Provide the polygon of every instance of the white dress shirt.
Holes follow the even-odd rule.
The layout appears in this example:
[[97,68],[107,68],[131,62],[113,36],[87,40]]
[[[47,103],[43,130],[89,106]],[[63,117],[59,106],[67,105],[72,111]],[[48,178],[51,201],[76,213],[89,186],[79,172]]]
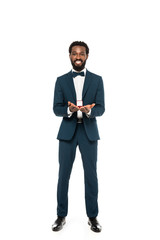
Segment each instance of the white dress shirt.
[[[85,78],[86,74],[86,68],[85,68],[80,72],[84,72],[84,76],[81,76],[79,75],[73,78],[74,85],[76,94],[76,99],[78,102],[78,100],[82,101],[82,94],[84,83]],[[83,118],[83,114],[79,109],[77,112],[77,118]],[[73,113],[73,112],[70,111],[68,107],[68,117],[71,117]],[[90,109],[89,113],[86,114],[87,118],[88,116],[89,118],[91,111]],[[73,69],[72,68],[72,72],[75,71],[73,72],[77,72]]]

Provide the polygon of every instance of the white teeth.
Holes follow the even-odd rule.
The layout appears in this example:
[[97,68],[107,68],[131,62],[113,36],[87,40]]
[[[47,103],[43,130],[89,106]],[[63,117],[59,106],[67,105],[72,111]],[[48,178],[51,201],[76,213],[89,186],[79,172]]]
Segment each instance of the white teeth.
[[76,61],[77,64],[80,64],[82,62],[80,61]]

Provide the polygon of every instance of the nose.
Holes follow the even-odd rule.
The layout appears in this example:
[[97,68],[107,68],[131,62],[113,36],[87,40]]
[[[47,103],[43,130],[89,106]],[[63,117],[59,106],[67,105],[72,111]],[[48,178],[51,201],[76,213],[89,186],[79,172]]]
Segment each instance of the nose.
[[80,54],[77,54],[77,59],[80,60],[81,58],[80,59]]

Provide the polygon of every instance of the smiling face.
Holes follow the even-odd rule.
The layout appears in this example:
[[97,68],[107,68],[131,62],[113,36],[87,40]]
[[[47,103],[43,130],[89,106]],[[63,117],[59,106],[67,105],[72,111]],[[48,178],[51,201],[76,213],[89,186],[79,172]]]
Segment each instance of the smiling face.
[[70,59],[74,70],[79,71],[83,70],[85,66],[87,58],[88,58],[88,55],[86,53],[86,48],[83,46],[73,46],[70,54]]

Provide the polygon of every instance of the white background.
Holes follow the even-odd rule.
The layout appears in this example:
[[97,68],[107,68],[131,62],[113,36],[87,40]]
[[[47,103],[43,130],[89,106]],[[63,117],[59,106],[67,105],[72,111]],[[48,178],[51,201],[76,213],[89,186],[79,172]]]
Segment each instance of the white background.
[[[0,7],[0,150],[0,238],[4,240],[15,239],[19,240],[38,239],[103,239],[114,240],[121,239],[125,240],[160,239],[160,163],[160,86],[160,9],[158,0],[136,0],[132,1],[122,0],[97,1],[89,0],[74,1],[50,0],[33,0],[21,1],[1,0]],[[99,145],[98,171],[99,179],[99,220],[103,227],[103,231],[99,234],[91,232],[87,223],[84,201],[84,192],[83,171],[80,155],[78,151],[71,178],[69,196],[69,212],[65,228],[59,233],[51,232],[51,226],[56,218],[56,193],[58,170],[58,142],[56,138],[61,118],[57,118],[52,111],[53,94],[56,77],[70,71],[71,66],[68,54],[68,46],[75,40],[85,41],[89,45],[90,51],[87,69],[102,76],[104,81],[106,105],[106,112],[98,121],[101,138]]]

